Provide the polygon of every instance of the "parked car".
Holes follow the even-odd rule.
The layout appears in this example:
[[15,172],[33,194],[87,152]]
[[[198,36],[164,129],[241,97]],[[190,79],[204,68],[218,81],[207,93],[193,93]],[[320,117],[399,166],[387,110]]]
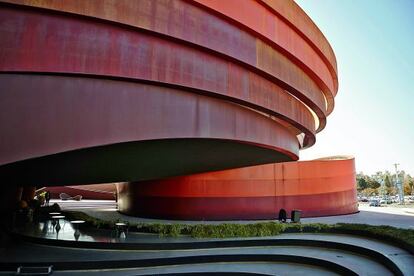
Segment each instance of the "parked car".
[[380,200],[380,204],[392,204],[393,202],[393,200],[392,199],[388,197],[385,197]]
[[369,206],[380,207],[381,205],[380,201],[376,199],[374,200],[370,200],[369,205]]
[[409,196],[408,199],[409,204],[410,203],[414,203],[414,197],[413,196]]

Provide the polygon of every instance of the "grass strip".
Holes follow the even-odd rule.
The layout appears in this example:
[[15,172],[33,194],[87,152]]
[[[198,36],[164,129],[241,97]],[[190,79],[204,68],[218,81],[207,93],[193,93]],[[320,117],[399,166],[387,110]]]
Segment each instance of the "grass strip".
[[[276,222],[263,222],[247,224],[226,223],[216,224],[194,224],[172,223],[147,223],[129,224],[130,231],[159,234],[161,236],[165,236],[176,237],[182,235],[188,235],[195,238],[223,238],[246,237],[256,237],[273,236],[285,233],[339,233],[359,235],[371,238],[379,239],[398,244],[411,252],[414,252],[414,230],[408,229],[403,229],[385,225],[378,226],[363,224],[354,224],[342,223],[332,224],[312,223],[308,224],[296,223],[280,223]],[[66,211],[65,214],[69,220],[85,220],[85,227],[89,227],[101,229],[114,229],[116,223],[121,220],[104,220],[92,217],[82,212],[76,211]]]

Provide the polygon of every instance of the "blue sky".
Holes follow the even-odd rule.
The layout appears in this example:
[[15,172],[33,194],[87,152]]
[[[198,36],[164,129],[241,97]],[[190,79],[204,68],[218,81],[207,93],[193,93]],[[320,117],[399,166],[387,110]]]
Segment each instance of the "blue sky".
[[334,111],[328,119],[327,127],[317,135],[316,144],[309,149],[301,151],[300,158],[303,160],[338,154],[348,154],[356,157],[356,170],[370,174],[380,170],[393,170],[393,163],[399,163],[401,169],[414,176],[414,0],[344,0],[340,1],[324,0],[297,0],[297,2],[313,20],[325,35],[333,48],[338,62],[339,80],[339,90]]

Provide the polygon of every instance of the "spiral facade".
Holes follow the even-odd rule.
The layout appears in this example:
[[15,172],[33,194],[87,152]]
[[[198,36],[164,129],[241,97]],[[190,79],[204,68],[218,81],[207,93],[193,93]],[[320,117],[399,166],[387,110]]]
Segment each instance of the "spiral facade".
[[[315,134],[325,128],[327,116],[332,112],[338,87],[335,55],[327,40],[313,22],[293,1],[145,0],[80,0],[72,1],[50,0],[0,0],[0,84],[2,88],[0,106],[0,173],[12,185],[47,186],[118,182],[129,182],[128,187],[135,192],[120,192],[119,196],[129,202],[142,198],[140,188],[156,187],[165,181],[178,188],[188,175],[212,172],[212,177],[219,171],[261,165],[266,173],[273,163],[297,160],[299,150],[315,144]],[[204,215],[190,214],[186,217],[221,218],[218,214]],[[248,217],[266,217],[263,212],[250,211]],[[132,207],[121,207],[121,211],[132,213]],[[150,211],[137,211],[141,215],[153,215]],[[171,177],[178,177],[175,181],[163,180]],[[163,198],[156,205],[167,204]],[[156,216],[163,216],[162,207]],[[349,200],[356,196],[349,192]],[[323,186],[336,185],[326,182]],[[222,186],[223,195],[227,188]]]
[[153,181],[146,181],[138,183],[117,183],[119,209],[128,214],[158,218],[204,220],[251,219],[276,219],[281,208],[288,211],[289,215],[291,210],[301,210],[304,217],[323,216],[356,213],[357,205],[355,183],[355,169],[354,159],[349,157],[339,157],[308,161],[278,163],[205,173]]

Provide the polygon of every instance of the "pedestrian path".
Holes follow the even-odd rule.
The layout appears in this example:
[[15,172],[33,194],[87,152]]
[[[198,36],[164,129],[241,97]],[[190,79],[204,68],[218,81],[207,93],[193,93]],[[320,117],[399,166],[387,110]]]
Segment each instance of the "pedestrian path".
[[[309,218],[303,218],[300,220],[304,223],[324,223],[328,224],[343,223],[369,224],[374,225],[386,225],[408,229],[414,229],[414,210],[408,208],[382,207],[371,207],[361,204],[359,213],[347,215]],[[187,221],[169,220],[134,217],[122,214],[117,211],[117,206],[115,201],[102,201],[88,200],[79,202],[71,201],[53,201],[60,205],[63,210],[74,210],[81,211],[91,216],[104,220],[117,220],[128,221],[132,223],[174,223],[178,222],[188,224],[219,224],[224,222],[222,221]],[[261,222],[263,222],[267,220],[245,220],[241,221],[226,221],[226,223],[232,223],[243,224]]]
[[[414,275],[414,256],[409,252],[392,244],[373,239],[351,235],[294,233],[268,237],[213,239],[197,239],[189,236],[169,237],[161,237],[156,234],[137,233],[131,232],[121,237],[110,230],[81,228],[79,237],[74,237],[75,230],[71,223],[62,219],[60,231],[56,231],[50,221],[46,221],[15,229],[14,240],[0,251],[0,274],[12,273],[19,266],[53,266],[53,275],[95,275],[99,274],[110,275],[165,275],[177,273],[184,274],[202,273],[280,275]],[[133,223],[144,222],[173,223],[177,221],[138,218],[122,215],[116,211],[116,203],[112,201],[90,201],[72,202],[68,201],[59,203],[64,210],[81,210],[91,216],[107,220],[124,220]],[[301,222],[323,222],[330,223],[359,221],[369,214],[371,219],[362,223],[370,223],[381,218],[375,215],[388,216],[392,215],[365,211],[354,215],[320,218],[305,218]],[[223,221],[206,222],[180,221],[180,223],[223,223]],[[227,223],[251,223],[264,221],[230,221]]]
[[0,268],[11,271],[20,265],[54,265],[54,275],[74,275],[78,273],[94,275],[98,273],[96,269],[105,268],[107,275],[123,275],[128,272],[137,275],[194,272],[213,272],[220,268],[220,272],[240,272],[249,273],[254,272],[269,275],[284,275],[280,272],[289,267],[289,272],[285,275],[303,275],[307,273],[316,273],[320,275],[344,274],[349,275],[414,275],[414,256],[399,247],[376,240],[349,235],[331,234],[283,234],[276,236],[255,238],[207,239],[196,239],[188,236],[172,237],[162,237],[152,234],[129,233],[125,238],[113,237],[111,231],[103,230],[83,230],[79,241],[75,241],[73,229],[68,222],[63,224],[60,235],[48,226],[46,235],[43,231],[45,225],[37,225],[33,227],[27,227],[18,234],[29,238],[18,238],[18,243],[13,243],[0,252]]

